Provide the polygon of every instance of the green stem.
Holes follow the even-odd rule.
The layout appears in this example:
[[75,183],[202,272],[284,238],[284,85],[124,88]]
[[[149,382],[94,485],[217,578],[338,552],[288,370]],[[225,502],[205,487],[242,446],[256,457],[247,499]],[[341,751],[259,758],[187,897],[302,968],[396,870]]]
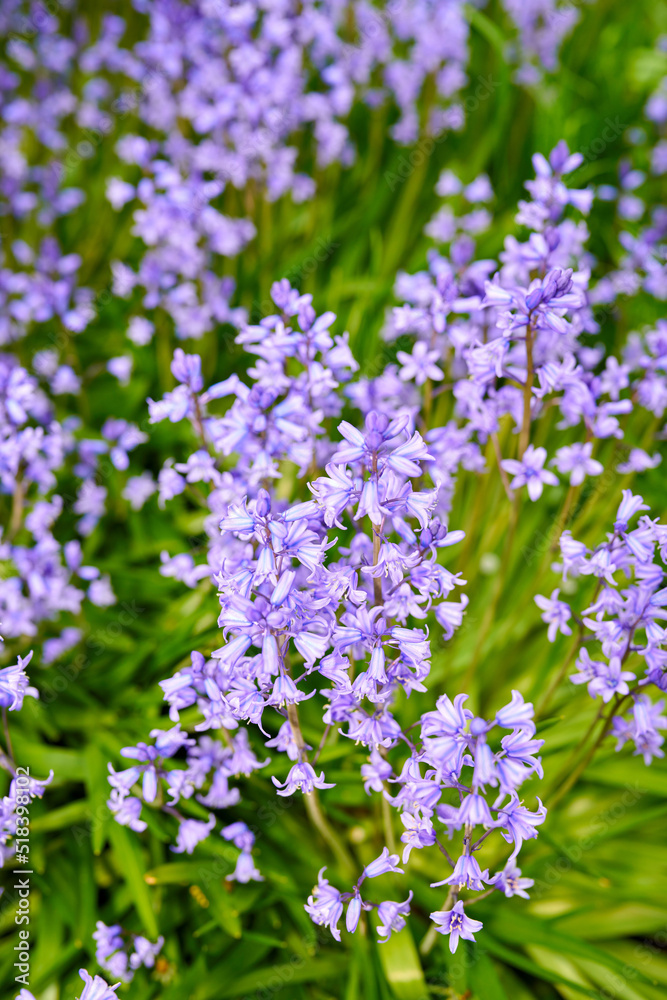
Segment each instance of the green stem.
[[[436,925],[432,923],[429,929],[419,945],[419,951],[422,956],[427,956],[433,948],[436,942],[438,931]],[[443,905],[443,911],[450,910],[456,901],[458,894],[458,889],[451,887]]]
[[[303,794],[304,802],[307,814],[312,824],[330,848],[338,861],[342,873],[347,877],[353,877],[356,868],[352,857],[345,847],[342,838],[331,826],[321,810],[317,790],[313,789],[311,793]],[[305,743],[299,721],[297,704],[289,704],[287,708],[287,715],[298,750],[300,760],[308,761],[307,754],[305,748]]]
[[530,442],[531,411],[533,378],[533,331],[531,319],[526,328],[526,377],[523,389],[523,416],[520,434],[518,456],[520,461]]
[[22,522],[24,509],[25,487],[22,477],[22,473],[20,471],[16,479],[14,490],[12,496],[12,504],[9,524],[6,537],[6,542],[11,542],[19,532]]
[[462,682],[462,690],[467,691],[475,675],[487,637],[495,618],[495,614],[500,597],[504,590],[512,547],[518,521],[519,499],[517,495],[510,510],[510,521],[506,538],[502,563],[504,571],[497,574],[491,599],[488,605],[481,625],[477,643],[470,663]]
[[9,759],[13,768],[15,768],[15,760],[9,729],[7,707],[2,708],[3,727]]

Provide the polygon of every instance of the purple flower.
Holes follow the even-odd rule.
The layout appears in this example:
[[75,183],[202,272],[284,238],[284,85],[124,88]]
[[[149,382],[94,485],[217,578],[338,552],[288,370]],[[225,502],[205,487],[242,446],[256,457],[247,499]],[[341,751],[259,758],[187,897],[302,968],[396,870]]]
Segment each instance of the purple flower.
[[96,926],[96,931],[92,934],[93,938],[96,943],[96,957],[98,962],[103,961],[120,948],[123,947],[122,929],[120,925],[107,926],[101,921],[97,921]]
[[483,928],[482,922],[468,917],[464,912],[463,902],[459,900],[450,911],[435,911],[430,914],[430,918],[436,925],[437,932],[444,935],[449,935],[449,944],[450,952],[454,953],[457,949],[460,938],[471,941],[475,941],[474,934]]
[[405,917],[410,913],[410,904],[413,894],[410,889],[408,897],[404,902],[385,901],[380,903],[377,908],[379,940],[384,943],[389,940],[393,932],[400,932],[406,925]]
[[617,657],[612,657],[608,664],[598,661],[592,661],[586,649],[581,649],[577,664],[580,673],[571,676],[571,681],[576,684],[586,683],[590,696],[594,698],[600,696],[604,703],[608,703],[614,694],[625,695],[629,692],[627,681],[635,679],[635,674],[631,672],[622,670],[621,659]]
[[496,714],[495,720],[498,725],[504,728],[519,728],[535,733],[535,726],[533,720],[534,711],[532,703],[526,703],[519,691],[512,690],[512,697],[510,703],[499,710]]
[[479,864],[473,855],[465,854],[459,857],[456,863],[452,874],[445,879],[435,883],[431,883],[431,887],[436,887],[445,884],[456,886],[462,886],[475,891],[483,891],[483,882],[488,882],[488,869],[481,871]]
[[322,876],[327,868],[322,868],[318,875],[318,882],[304,908],[315,924],[328,926],[334,938],[340,942],[341,938],[339,930],[337,926],[343,912],[343,903],[341,899],[341,893]]
[[571,618],[571,611],[568,604],[559,600],[559,589],[555,589],[549,599],[537,594],[534,598],[534,602],[544,611],[541,617],[544,622],[549,624],[548,635],[549,642],[554,642],[558,631],[564,635],[572,635],[572,630],[567,623]]
[[346,928],[349,933],[354,933],[358,925],[362,908],[362,901],[357,891],[348,904],[346,918]]
[[238,858],[234,873],[229,876],[230,881],[237,881],[244,884],[250,881],[263,881],[263,877],[256,867],[251,853],[246,850],[242,850]]
[[116,990],[121,983],[117,983],[111,987],[99,976],[95,975],[93,979],[86,970],[82,969],[78,971],[85,985],[79,1000],[117,1000]]
[[117,789],[112,789],[107,805],[110,810],[113,814],[115,819],[120,825],[127,826],[136,832],[142,832],[147,828],[147,824],[140,819],[142,804],[141,800],[135,797],[125,796]]
[[392,775],[393,771],[392,767],[382,756],[377,749],[372,749],[370,756],[370,763],[361,765],[361,774],[364,779],[364,788],[367,794],[370,794],[371,790],[382,793],[384,789],[383,782],[387,780]]
[[406,845],[402,854],[402,862],[406,864],[413,848],[421,849],[433,845],[436,839],[436,832],[431,821],[428,817],[417,817],[407,812],[403,812],[400,817],[406,831],[401,835],[401,841]]
[[510,485],[511,489],[515,490],[527,485],[530,500],[535,501],[541,496],[544,484],[551,485],[558,485],[558,480],[553,473],[543,468],[546,458],[546,449],[529,445],[520,461],[509,459],[502,460],[502,467],[514,477]]
[[493,884],[508,897],[517,895],[528,900],[529,896],[526,890],[534,885],[534,880],[526,877],[522,877],[520,869],[508,863],[503,870],[497,873],[489,880],[489,884]]
[[645,451],[640,448],[632,448],[626,461],[617,465],[617,471],[622,474],[640,473],[658,466],[662,462],[662,457],[658,452],[653,456],[649,456]]
[[403,873],[403,870],[398,867],[399,856],[395,854],[390,854],[389,850],[386,846],[379,857],[364,867],[362,877],[360,881],[365,878],[374,878],[386,873],[393,872]]
[[152,969],[155,963],[155,959],[161,950],[164,943],[164,939],[161,935],[154,944],[149,941],[143,936],[137,935],[133,940],[134,951],[130,956],[129,962],[132,969],[136,969],[142,966]]
[[598,476],[604,471],[601,463],[591,457],[593,442],[585,443],[576,443],[570,446],[559,448],[553,461],[561,474],[570,473],[570,486],[580,486],[587,475]]
[[630,520],[634,515],[640,511],[649,509],[648,505],[644,504],[642,496],[634,496],[630,490],[623,490],[622,497],[622,501],[618,509],[614,526],[615,531],[620,532],[626,531]]
[[285,782],[281,782],[273,775],[272,780],[279,790],[277,794],[283,796],[292,795],[297,789],[306,794],[311,794],[314,788],[324,789],[335,786],[325,782],[323,771],[318,777],[312,766],[307,761],[294,764],[290,770]]
[[139,475],[129,478],[122,492],[122,496],[129,501],[133,511],[141,510],[148,499],[156,490],[156,484],[150,472],[146,471]]
[[206,839],[215,825],[216,821],[214,814],[210,814],[207,822],[190,819],[180,821],[177,838],[177,846],[171,846],[171,850],[175,853],[185,853],[192,854],[197,844]]
[[226,840],[233,841],[234,845],[241,850],[250,850],[254,844],[255,840],[255,835],[244,822],[238,821],[223,828],[220,835]]
[[405,381],[414,381],[419,386],[423,385],[427,380],[438,381],[443,379],[443,373],[436,363],[439,359],[441,353],[436,350],[429,351],[426,343],[422,341],[416,341],[411,354],[398,350],[397,357],[402,366],[398,376]]
[[22,708],[25,695],[38,698],[38,693],[36,689],[29,686],[28,678],[25,672],[25,668],[30,662],[33,655],[32,651],[25,657],[18,656],[16,664],[0,669],[0,706],[11,711],[17,711]]
[[537,837],[537,826],[544,822],[546,815],[546,809],[538,798],[539,807],[536,811],[532,812],[523,806],[516,793],[512,793],[510,802],[498,810],[498,816],[497,825],[502,827],[501,834],[508,843],[513,843],[514,847],[510,859],[511,861],[517,856],[523,841]]

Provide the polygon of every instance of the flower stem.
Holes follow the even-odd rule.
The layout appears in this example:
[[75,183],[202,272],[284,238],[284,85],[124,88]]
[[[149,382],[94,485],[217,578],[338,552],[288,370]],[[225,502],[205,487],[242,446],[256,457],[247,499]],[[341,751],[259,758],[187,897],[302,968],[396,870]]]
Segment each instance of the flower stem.
[[[304,804],[310,821],[331,849],[337,860],[342,872],[349,877],[353,876],[355,869],[354,861],[344,845],[342,839],[331,826],[321,810],[317,790],[313,789],[311,793],[304,794]],[[300,759],[307,760],[306,748],[299,720],[297,704],[288,704],[287,709],[287,715],[298,750]]]
[[8,755],[13,769],[15,768],[15,761],[9,729],[7,707],[3,707],[2,712],[3,728]]
[[[507,473],[502,464],[502,454],[497,432],[490,434],[498,467],[504,490],[511,504],[515,498],[510,488],[509,479]],[[483,491],[479,490],[481,494]]]
[[[433,948],[436,942],[438,932],[435,924],[431,924],[429,929],[419,945],[419,951],[422,956],[427,956]],[[458,894],[458,889],[451,887],[443,905],[443,911],[450,910],[456,901]]]
[[530,441],[531,410],[533,379],[533,330],[531,321],[527,324],[525,341],[526,351],[526,378],[523,387],[523,416],[520,434],[518,456],[521,461]]

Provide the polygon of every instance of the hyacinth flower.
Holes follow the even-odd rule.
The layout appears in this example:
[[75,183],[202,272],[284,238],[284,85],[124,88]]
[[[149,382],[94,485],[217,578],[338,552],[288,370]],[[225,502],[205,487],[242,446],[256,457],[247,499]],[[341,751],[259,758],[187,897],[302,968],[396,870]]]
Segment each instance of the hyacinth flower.
[[[667,617],[667,590],[664,586],[667,549],[667,527],[645,513],[648,509],[641,496],[624,489],[611,531],[607,533],[607,540],[590,549],[564,531],[560,541],[561,570],[565,579],[594,578],[595,586],[590,605],[580,611],[581,628],[577,638],[575,671],[569,678],[576,685],[585,685],[591,698],[600,699],[602,724],[591,754],[609,733],[616,737],[618,751],[628,742],[634,745],[634,754],[642,756],[647,766],[656,757],[664,756],[662,731],[667,728],[663,697],[653,700],[650,692],[657,688],[660,693],[667,691],[667,633],[663,624]],[[569,609],[555,613],[554,606],[565,603],[536,597],[546,610],[543,618],[550,621],[549,640],[554,641],[559,622],[572,615]]]
[[[116,991],[121,984],[119,982],[110,987],[103,978],[97,975],[93,977],[86,970],[80,969],[79,974],[84,983],[84,988],[77,1000],[117,1000],[117,995]],[[16,1000],[35,1000],[34,994],[24,986],[16,996]]]
[[[193,798],[202,805],[216,809],[229,808],[239,801],[239,790],[229,785],[230,777],[251,773],[269,762],[259,762],[249,745],[245,731],[241,731],[226,745],[205,735],[197,739],[188,737],[178,723],[170,730],[152,730],[150,734],[155,744],[139,743],[137,747],[122,748],[121,755],[138,762],[126,770],[118,772],[109,764],[110,797],[107,803],[117,822],[140,833],[147,827],[141,816],[143,804],[158,808],[178,821],[176,842],[170,849],[175,853],[192,854],[198,844],[207,839],[215,827],[218,818],[211,812],[205,821],[183,815],[177,805]],[[247,827],[245,835],[235,828],[244,824],[231,824],[221,831],[222,836],[233,841],[240,851],[236,873],[230,877],[239,881],[261,880],[262,876],[252,862],[251,850],[255,839]],[[206,661],[198,654],[193,654],[193,666],[201,670]],[[178,768],[175,758],[179,751],[185,751],[185,767]]]
[[346,905],[346,928],[349,933],[354,933],[358,926],[362,912],[376,909],[380,922],[379,933],[385,936],[382,940],[387,941],[393,932],[400,931],[405,925],[405,916],[409,914],[412,891],[403,903],[388,901],[378,904],[364,900],[361,895],[361,886],[366,878],[373,878],[389,873],[403,873],[403,869],[398,867],[399,855],[392,855],[385,846],[381,855],[363,869],[362,873],[350,892],[342,893],[335,889],[324,876],[325,867],[319,872],[318,881],[304,908],[315,924],[328,926],[334,938],[340,942],[340,931],[337,925],[341,918]]
[[[436,456],[406,410],[393,417],[380,410],[368,409],[357,424],[339,419],[341,390],[354,402],[356,364],[345,339],[331,337],[332,314],[317,317],[309,300],[281,281],[271,292],[281,312],[242,332],[238,341],[267,365],[254,367],[251,387],[235,377],[206,389],[198,356],[176,351],[172,371],[180,385],[161,400],[149,402],[152,420],[190,421],[196,449],[186,462],[169,462],[164,468],[164,498],[178,494],[177,479],[193,479],[209,488],[211,546],[206,570],[218,587],[223,644],[207,659],[194,651],[189,665],[161,684],[173,723],[185,708],[196,706],[203,720],[194,724],[195,746],[186,750],[186,766],[173,755],[183,741],[161,734],[162,749],[141,746],[122,751],[139,761],[126,775],[111,773],[114,795],[109,803],[119,822],[138,822],[135,787],[142,781],[144,801],[172,814],[179,797],[185,808],[195,788],[211,789],[198,800],[219,809],[234,805],[225,781],[235,773],[228,747],[218,746],[208,771],[196,767],[195,756],[210,757],[213,740],[202,733],[223,727],[236,748],[249,729],[291,762],[285,773],[270,775],[279,796],[302,794],[309,816],[346,871],[352,865],[317,801],[333,784],[312,761],[298,715],[305,699],[320,705],[324,745],[331,729],[367,749],[371,761],[361,767],[367,790],[378,792],[399,812],[406,862],[411,851],[430,848],[462,831],[461,856],[438,883],[474,892],[495,883],[474,855],[489,830],[497,828],[510,846],[512,862],[526,839],[534,838],[546,812],[525,807],[516,791],[529,776],[542,774],[531,708],[518,692],[489,724],[463,708],[466,695],[438,698],[436,710],[422,716],[420,740],[404,732],[392,710],[396,692],[427,691],[430,663],[429,612],[449,639],[462,624],[468,598],[448,599],[465,582],[442,564],[438,555],[465,538],[463,530],[450,530],[443,516]],[[361,880],[379,873],[371,864],[350,894],[338,894],[322,876],[307,907],[314,919],[335,931],[344,911],[348,931],[354,931],[367,904],[360,892]],[[305,484],[293,501],[276,499],[271,483],[280,462],[293,462]],[[207,823],[177,814],[180,825],[176,850],[194,850],[213,829],[213,813]],[[386,903],[383,937],[403,925],[407,905]],[[209,415],[209,403],[226,395],[233,400],[222,417]],[[383,755],[399,746],[408,753],[397,773]],[[493,752],[486,736],[497,725],[508,731]],[[160,806],[154,776],[168,787],[172,803]],[[239,454],[233,468],[221,471],[215,455]],[[238,880],[255,867],[243,846]],[[339,545],[337,532],[354,530],[352,545]],[[329,440],[324,414],[331,416],[337,436]],[[458,804],[442,798],[451,788],[458,789]],[[307,475],[321,462],[325,475]],[[278,719],[278,736],[266,738]]]
[[[18,765],[15,759],[12,744],[9,712],[21,711],[26,695],[38,699],[39,693],[30,683],[25,670],[34,656],[31,650],[25,657],[19,656],[16,664],[0,670],[0,705],[2,712],[4,742],[0,750],[0,770],[5,771],[9,778],[9,785],[5,795],[0,800],[0,869],[7,864],[23,865],[29,853],[28,820],[30,806],[35,799],[41,799],[54,776],[53,769],[44,780],[32,776],[26,768]],[[0,653],[4,652],[4,639],[0,636]]]
[[[447,516],[459,469],[485,470],[483,448],[492,441],[505,492],[514,504],[524,486],[533,503],[542,499],[545,485],[554,487],[565,476],[572,492],[604,470],[595,453],[599,442],[624,436],[624,422],[636,403],[658,417],[666,410],[663,319],[646,335],[631,334],[622,357],[604,356],[600,348],[591,348],[583,337],[599,329],[592,307],[599,302],[608,305],[637,286],[630,267],[616,278],[593,279],[585,246],[587,230],[569,216],[589,213],[595,191],[568,188],[567,176],[581,164],[581,154],[572,154],[561,141],[548,156],[534,155],[535,180],[525,183],[530,199],[520,202],[516,222],[530,231],[527,241],[509,235],[498,261],[475,258],[475,236],[492,224],[490,212],[483,220],[471,212],[465,186],[449,169],[443,172],[436,190],[447,201],[426,232],[446,248],[430,251],[428,271],[398,275],[394,292],[401,303],[385,323],[384,336],[389,343],[398,337],[415,336],[415,357],[424,362],[407,364],[410,354],[401,351],[399,379],[391,367],[375,382],[405,406],[418,406],[421,393],[428,414],[442,373],[455,398],[454,417],[444,428],[431,428],[426,435],[432,472],[440,481],[441,514]],[[573,428],[578,440],[557,449],[553,456],[532,441],[532,425],[548,421],[555,410],[560,416],[559,430]],[[628,461],[619,463],[619,472],[652,468],[660,458],[635,447]],[[509,417],[517,444],[499,439]],[[429,374],[425,365],[437,362],[437,371]],[[490,204],[492,191],[483,194]]]
[[460,938],[475,942],[474,933],[482,929],[482,922],[471,918],[466,915],[462,903],[459,899],[450,911],[438,911],[431,913],[430,917],[436,926],[437,932],[449,936],[449,948],[452,953],[456,952]]
[[[456,899],[463,890],[487,893],[491,887],[510,897],[516,894],[526,897],[533,880],[524,877],[514,862],[525,840],[534,838],[547,813],[538,798],[538,810],[527,810],[516,793],[521,784],[534,773],[542,777],[541,763],[535,755],[544,742],[534,738],[533,708],[515,691],[510,703],[499,711],[490,723],[476,717],[464,707],[467,697],[459,694],[453,703],[444,695],[438,701],[436,710],[422,716],[422,751],[417,747],[399,777],[378,769],[378,764],[367,765],[366,775],[379,774],[378,789],[400,813],[406,830],[400,838],[406,846],[403,857],[405,863],[413,849],[423,850],[437,844],[452,872],[432,886],[450,886],[448,899],[454,902],[453,910],[430,915],[440,933],[450,934],[450,950],[456,950],[459,937],[482,928],[481,921],[471,921],[464,913],[462,901]],[[380,858],[368,865],[351,893],[341,893],[331,887],[322,874],[305,909],[316,923],[328,925],[338,941],[341,937],[337,925],[348,901],[346,927],[350,933],[356,929],[361,912],[373,908],[360,894],[362,879],[397,870],[398,857],[385,848]],[[475,855],[489,835],[497,829],[512,849],[504,869],[491,876],[481,869]],[[462,853],[455,863],[437,835],[441,823],[440,836],[451,839],[457,831],[462,831]],[[501,738],[499,751],[492,753],[486,740],[496,726],[512,731]],[[448,791],[457,790],[460,806],[450,805],[442,797]],[[398,795],[390,797],[383,782],[399,783]],[[397,913],[403,918],[409,911],[409,899]],[[490,802],[485,794],[495,788]],[[421,761],[428,765],[422,775]]]
[[[441,564],[437,553],[464,537],[446,525],[457,468],[482,470],[481,444],[497,433],[499,418],[512,413],[519,438],[518,459],[498,459],[510,494],[525,484],[533,501],[559,480],[547,466],[548,453],[530,442],[531,426],[549,404],[559,407],[566,426],[581,424],[592,438],[620,437],[619,418],[631,404],[618,396],[630,385],[589,376],[600,357],[578,343],[578,333],[593,329],[590,311],[563,213],[568,204],[587,212],[588,193],[568,193],[560,178],[573,165],[560,147],[548,168],[537,161],[538,179],[518,217],[534,231],[527,245],[509,241],[503,265],[494,276],[494,262],[475,268],[470,243],[456,245],[457,279],[446,261],[433,266],[437,290],[431,311],[403,313],[395,320],[437,339],[438,357],[458,363],[456,422],[424,431],[414,424],[415,388],[435,382],[445,369],[421,347],[405,358],[401,375],[390,367],[375,380],[370,394],[344,337],[332,336],[333,314],[316,315],[310,298],[281,281],[271,289],[277,313],[241,330],[237,340],[256,360],[245,381],[236,375],[206,388],[200,358],[177,349],[171,368],[178,387],[149,405],[151,421],[190,422],[196,447],[183,461],[167,460],[157,481],[162,505],[197,483],[209,508],[207,562],[164,555],[164,571],[192,587],[208,576],[218,588],[223,646],[161,683],[173,722],[184,708],[196,706],[203,719],[194,726],[197,747],[207,729],[239,730],[234,747],[250,726],[262,739],[278,720],[279,734],[265,743],[288,757],[290,767],[270,777],[283,797],[301,792],[314,825],[349,867],[336,836],[319,809],[317,795],[333,785],[311,759],[298,719],[301,703],[310,698],[322,705],[323,746],[331,729],[367,748],[371,761],[361,767],[365,785],[399,810],[406,861],[412,851],[440,846],[436,823],[442,823],[446,836],[463,835],[458,860],[445,855],[452,871],[434,884],[448,884],[452,895],[493,886],[509,895],[529,887],[514,864],[523,843],[536,836],[546,810],[526,808],[517,791],[528,776],[542,774],[531,708],[517,693],[491,724],[463,710],[464,694],[422,717],[420,741],[403,731],[392,710],[395,692],[427,691],[431,655],[427,618],[431,612],[448,640],[462,624],[468,598],[446,599],[464,582]],[[232,763],[211,768],[199,786],[189,756],[186,767],[177,759],[159,775],[175,804],[202,788],[199,801],[224,810],[237,801],[228,785]],[[141,761],[109,799],[117,818],[139,828],[141,801],[131,794],[139,775],[149,774],[145,802],[156,801],[149,759]],[[560,450],[552,462],[574,487],[601,470],[589,441]],[[498,830],[511,849],[503,875],[482,869],[474,855],[491,830]],[[195,850],[214,825],[173,813],[174,805],[158,805],[180,821],[176,850]],[[552,634],[570,630],[568,605],[555,593],[540,600]],[[325,880],[313,897],[324,901],[317,921],[337,926],[341,901]],[[278,499],[274,488],[284,462],[296,468],[297,495]],[[357,888],[345,901],[347,929],[356,929],[365,904]],[[615,568],[608,550],[591,560],[590,572],[609,580]],[[395,772],[383,755],[400,745],[409,755]],[[256,871],[248,851],[241,847],[237,878]],[[495,751],[486,739],[494,724],[509,730]],[[444,334],[450,314],[458,318],[451,352]],[[355,422],[340,419],[344,405],[361,411]],[[341,545],[335,532],[355,530],[353,542]],[[458,789],[459,802],[441,801],[447,788]],[[627,679],[620,670],[612,694],[622,692]],[[229,400],[222,417],[212,404]]]
[[[48,623],[67,613],[78,613],[86,600],[102,608],[115,603],[112,584],[96,567],[84,565],[80,540],[77,536],[62,541],[65,501],[60,491],[59,478],[72,472],[77,479],[77,494],[71,507],[79,517],[74,530],[83,539],[92,532],[105,511],[107,489],[95,482],[99,459],[108,449],[108,442],[74,437],[77,421],[56,419],[54,405],[46,395],[39,375],[32,375],[7,353],[0,356],[0,433],[2,437],[2,469],[0,473],[0,491],[12,497],[12,513],[3,531],[0,549],[8,568],[0,582],[0,619],[6,639],[33,636]],[[50,639],[57,644],[64,640],[63,650],[81,635],[66,628]],[[128,450],[144,439],[135,437],[126,443]]]
[[[107,178],[107,198],[115,212],[128,205],[137,242],[134,267],[115,264],[113,295],[149,313],[128,318],[127,340],[146,356],[166,311],[177,338],[200,338],[228,322],[239,330],[238,347],[254,357],[249,371],[210,385],[198,355],[176,350],[171,370],[178,386],[148,406],[152,422],[190,423],[195,446],[165,463],[157,484],[161,508],[178,496],[197,497],[206,509],[206,554],[163,553],[162,573],[194,589],[209,580],[220,594],[220,648],[198,652],[161,686],[173,729],[157,729],[120,752],[132,765],[111,775],[110,806],[117,821],[141,833],[153,808],[172,824],[175,853],[192,853],[217,832],[240,852],[231,881],[259,880],[254,834],[235,815],[241,792],[231,780],[267,767],[267,791],[303,800],[325,842],[332,833],[316,810],[333,784],[318,760],[333,731],[369,755],[360,772],[366,789],[398,812],[405,865],[418,849],[446,859],[435,885],[448,885],[451,902],[431,916],[453,949],[480,929],[457,896],[487,889],[525,896],[531,884],[514,864],[524,841],[535,837],[545,810],[528,808],[518,794],[525,779],[542,776],[531,706],[517,692],[490,722],[467,710],[465,694],[417,714],[414,693],[429,693],[432,643],[453,638],[467,613],[465,582],[444,565],[464,531],[448,527],[458,472],[484,473],[489,442],[514,512],[524,489],[536,506],[548,504],[558,475],[573,490],[601,474],[600,441],[624,438],[632,406],[661,418],[665,405],[665,323],[630,338],[618,360],[585,339],[599,330],[592,307],[619,300],[636,286],[662,299],[666,289],[661,216],[622,236],[622,262],[601,281],[592,276],[584,221],[594,194],[565,180],[583,161],[563,144],[533,160],[535,174],[516,219],[531,235],[509,236],[497,262],[475,259],[475,237],[490,228],[493,191],[485,175],[467,183],[442,175],[438,193],[464,201],[462,218],[446,208],[429,226],[433,238],[451,249],[430,255],[428,275],[402,277],[408,302],[391,321],[417,340],[374,378],[361,378],[346,335],[333,335],[334,314],[316,315],[310,298],[283,281],[273,287],[276,314],[250,326],[223,269],[256,235],[252,220],[222,215],[220,202],[251,186],[270,202],[288,194],[297,202],[312,196],[316,183],[296,169],[300,136],[311,133],[317,165],[350,164],[355,154],[347,124],[354,101],[389,102],[398,115],[391,136],[402,144],[461,128],[469,26],[461,3],[393,5],[379,15],[364,3],[303,5],[274,10],[154,0],[140,5],[141,39],[127,43],[123,18],[107,15],[92,40],[80,22],[69,40],[52,14],[44,31],[26,34],[19,9],[5,12],[13,66],[3,77],[3,154],[12,167],[3,180],[3,212],[40,232],[38,250],[18,241],[2,246],[3,300],[0,339],[12,343],[46,322],[80,333],[97,317],[93,295],[77,278],[83,260],[41,232],[77,210],[84,192],[64,187],[61,153],[71,141],[64,118],[100,127],[119,88],[142,86],[136,109],[114,100],[113,113],[131,113],[133,132],[114,143],[120,177]],[[61,351],[47,349],[22,364],[2,359],[3,490],[13,502],[1,555],[14,569],[0,587],[0,615],[12,638],[54,629],[42,661],[66,654],[84,636],[57,623],[62,614],[77,614],[86,600],[104,609],[115,601],[112,583],[84,561],[80,542],[95,533],[115,490],[99,481],[109,463],[123,478],[146,436],[136,426],[111,415],[93,439],[74,421],[55,417],[92,375],[75,371]],[[635,656],[646,655],[646,682],[662,687],[661,592],[649,553],[661,526],[628,527],[641,508],[632,496],[623,503],[613,530],[619,544],[591,552],[568,535],[563,544],[575,575],[596,577],[592,607],[573,617],[558,590],[538,601],[551,640],[583,621],[603,651],[579,658],[576,677],[610,711],[632,699],[630,715],[606,716],[620,742],[631,740],[645,759],[661,752],[661,705],[640,692]],[[578,16],[576,10],[507,0],[503,5],[517,30],[518,79],[530,83],[557,64],[558,47]],[[401,870],[386,847],[347,894],[320,883],[324,923],[356,931],[365,910],[376,909],[382,939],[404,928],[411,901],[368,903],[361,893],[363,879]],[[113,926],[99,936],[106,958],[121,971],[154,964],[156,945],[137,935],[129,960]],[[624,168],[619,175],[618,219],[641,222],[643,177]],[[0,673],[0,702],[14,712],[31,693],[21,658]],[[477,860],[485,837],[497,834],[508,844],[506,867],[493,875]],[[120,392],[133,375],[132,356],[118,352],[98,367]],[[121,496],[137,511],[157,488],[151,474],[127,478]],[[551,453],[536,445],[552,416],[572,442]],[[75,472],[75,539],[63,540],[69,503],[57,484]],[[620,473],[653,469],[659,457],[634,447],[617,468]],[[85,1000],[107,1000],[117,989],[83,971]],[[438,393],[452,393],[454,412],[446,426],[436,426]],[[14,788],[3,803],[3,851],[12,834]],[[631,601],[618,585],[629,566],[638,592]],[[303,732],[321,717],[321,741],[306,743]],[[70,90],[81,67],[88,80],[82,98]],[[662,96],[657,92],[646,111],[659,123]],[[420,101],[425,90],[435,91],[424,116]],[[651,609],[642,606],[645,588],[653,588]],[[32,782],[29,794],[42,795],[45,782]],[[443,834],[458,845],[450,859]]]
[[142,966],[152,968],[155,963],[155,959],[160,952],[165,940],[161,935],[154,945],[143,936],[134,934],[128,935],[119,924],[108,926],[102,921],[98,919],[93,937],[96,945],[96,960],[99,966],[112,976],[124,983],[131,982],[135,971]]

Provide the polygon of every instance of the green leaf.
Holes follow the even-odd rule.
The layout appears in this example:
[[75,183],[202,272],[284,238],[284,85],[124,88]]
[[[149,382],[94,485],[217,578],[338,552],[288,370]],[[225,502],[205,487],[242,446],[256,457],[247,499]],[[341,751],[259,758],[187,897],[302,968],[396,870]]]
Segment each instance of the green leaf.
[[232,897],[222,885],[211,885],[206,889],[205,894],[210,902],[210,913],[218,922],[221,928],[233,938],[241,938],[241,923],[238,910]]
[[114,822],[110,828],[110,837],[116,857],[116,865],[129,889],[142,922],[145,934],[154,941],[158,937],[159,931],[152,905],[151,895],[145,880],[145,869],[140,844],[136,834]]
[[[586,942],[556,929],[553,923],[547,924],[538,918],[531,918],[514,912],[511,920],[501,920],[496,917],[491,924],[492,932],[502,940],[513,943],[538,945],[556,953],[573,958],[587,959],[607,967],[617,973],[622,973],[625,964],[614,956]],[[591,922],[590,914],[579,916],[579,927],[587,921],[589,927]],[[560,924],[571,929],[572,924],[565,920]],[[573,918],[575,924],[578,918]]]
[[75,824],[81,823],[89,819],[89,808],[87,800],[80,799],[46,813],[31,820],[30,829],[32,833],[50,832],[68,828]]
[[544,968],[524,955],[516,952],[497,941],[487,932],[484,941],[484,945],[489,952],[516,968],[529,973],[547,982],[565,985],[578,992],[595,1000],[599,1000],[599,993],[596,991],[549,970]]
[[509,1000],[492,961],[481,948],[476,948],[473,954],[474,959],[468,973],[468,980],[473,991],[480,1000]]
[[398,1000],[421,1000],[426,992],[426,984],[419,956],[410,930],[406,928],[402,933],[393,934],[386,943],[379,942],[377,948],[382,967],[388,981]]

